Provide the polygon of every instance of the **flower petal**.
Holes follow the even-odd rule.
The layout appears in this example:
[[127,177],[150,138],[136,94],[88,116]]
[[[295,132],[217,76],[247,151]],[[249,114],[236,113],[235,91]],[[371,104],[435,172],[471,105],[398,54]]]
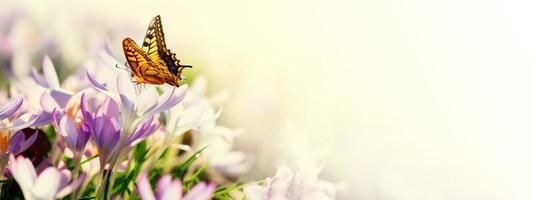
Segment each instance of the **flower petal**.
[[39,120],[40,116],[36,114],[29,113],[25,113],[19,117],[14,121],[12,123],[9,127],[11,130],[16,131],[32,126],[33,124]]
[[90,110],[86,99],[85,96],[85,94],[82,94],[80,102],[80,108],[83,118],[85,122],[92,125],[93,123],[93,115]]
[[179,127],[184,127],[186,126],[192,128],[192,126],[198,122],[199,122],[202,117],[208,108],[206,106],[198,105],[193,105],[184,110],[183,112],[177,123],[178,128]]
[[135,90],[130,80],[124,74],[120,74],[118,77],[117,82],[117,88],[122,106],[123,112],[125,112],[129,116],[134,113],[133,112],[135,107],[134,103],[135,95]]
[[142,172],[137,180],[137,188],[139,195],[140,196],[142,200],[154,200],[156,199],[152,190],[151,186],[147,177],[147,173],[146,172]]
[[11,151],[15,156],[18,153],[13,153],[14,152],[18,152],[20,148],[20,144],[25,140],[25,137],[24,132],[20,131],[19,131],[9,139],[9,143],[8,148],[10,153]]
[[45,79],[44,78],[44,77],[39,74],[38,73],[36,69],[32,67],[30,77],[39,85],[43,87],[48,88],[49,86]]
[[65,115],[60,119],[59,124],[60,130],[58,130],[58,131],[63,137],[69,146],[71,148],[75,147],[77,138],[78,132],[76,125],[69,117]]
[[56,195],[59,190],[60,190],[60,186],[63,174],[62,175],[60,171],[53,167],[48,167],[43,171],[35,181],[32,191],[33,196],[37,199],[53,199]]
[[159,123],[157,122],[153,122],[154,117],[152,116],[140,124],[127,139],[126,142],[127,145],[132,145],[154,133],[159,127]]
[[92,86],[99,90],[104,91],[109,91],[104,84],[99,83],[96,79],[95,80],[91,74],[87,71],[86,70],[86,74],[88,79]]
[[60,108],[64,108],[66,107],[68,102],[72,96],[72,93],[68,91],[60,89],[55,89],[50,92],[51,97],[55,100],[60,107]]
[[85,147],[89,139],[90,135],[90,133],[88,127],[84,126],[82,124],[78,133],[77,137],[76,144],[75,148],[80,151],[82,151]]
[[96,116],[105,116],[109,118],[116,118],[118,117],[120,113],[120,109],[117,102],[116,102],[111,98],[106,98],[103,103],[98,107],[96,112]]
[[45,55],[44,59],[43,57],[43,63],[42,65],[44,77],[46,81],[51,89],[56,89],[60,88],[60,85],[58,77],[54,66],[51,60],[48,55]]
[[30,126],[40,126],[48,124],[52,121],[52,113],[50,113],[42,111],[41,113],[35,114],[34,114],[37,119],[34,121],[33,122]]
[[155,107],[158,103],[158,100],[159,96],[157,90],[153,87],[148,87],[148,88],[144,90],[134,99],[135,109],[138,112],[136,113],[139,117],[143,115],[149,111],[155,108]]
[[266,195],[266,192],[264,187],[257,185],[253,184],[255,185],[246,186],[243,190],[246,195],[246,199],[249,200],[264,200]]
[[6,103],[2,105],[0,105],[0,120],[6,119],[14,114],[19,110],[22,105],[24,101],[23,97],[22,96],[18,96],[13,98],[12,98]]
[[11,139],[10,144],[10,152],[14,154],[15,155],[19,154],[23,152],[27,149],[34,143],[37,138],[38,134],[38,130],[36,130],[36,132],[26,140],[24,134],[24,132],[20,131]]
[[41,94],[40,102],[41,108],[46,112],[51,112],[56,109],[59,109],[59,105],[51,95],[49,92],[45,92]]
[[162,96],[159,97],[159,102],[155,108],[150,111],[151,114],[154,114],[162,112],[168,110],[176,105],[183,100],[187,91],[187,87],[186,86],[182,86],[177,88],[175,87],[169,88],[164,92]]
[[94,88],[108,96],[115,100],[117,103],[120,100],[118,96],[116,96],[116,94],[112,92],[103,84],[99,82],[91,75],[90,75],[88,71],[86,71],[86,75],[89,81],[93,87]]
[[56,198],[61,198],[71,193],[79,187],[80,187],[83,182],[87,176],[87,174],[83,173],[81,176],[70,184],[63,188],[57,193]]
[[[95,140],[97,143],[99,147],[99,149],[98,149],[100,153],[107,156],[112,154],[120,138],[120,131],[119,129],[112,120],[112,119],[105,118],[104,117],[103,122],[105,125],[100,131],[95,138]],[[101,120],[96,120],[99,121]],[[106,156],[101,156],[104,157]]]
[[[182,199],[182,185],[180,181],[178,180],[171,181],[171,179],[170,175],[167,175],[160,179],[157,185],[157,194],[158,200],[178,200]],[[168,182],[163,182],[163,184],[160,184],[161,180],[162,179],[165,178],[168,177]]]
[[25,195],[30,194],[34,184],[34,182],[37,178],[37,174],[32,163],[29,159],[22,157],[24,156],[18,156],[15,160],[15,158],[12,154],[10,157],[9,168],[11,171],[12,175]]
[[194,186],[187,194],[183,199],[184,200],[209,200],[215,190],[216,186],[214,183],[207,184],[202,182]]

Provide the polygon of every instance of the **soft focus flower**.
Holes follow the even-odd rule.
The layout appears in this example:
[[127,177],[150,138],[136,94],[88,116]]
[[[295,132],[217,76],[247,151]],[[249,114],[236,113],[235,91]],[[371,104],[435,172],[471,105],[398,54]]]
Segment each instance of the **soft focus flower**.
[[172,177],[170,175],[166,175],[160,178],[157,183],[156,190],[156,194],[154,194],[146,173],[141,173],[137,181],[137,189],[140,196],[142,200],[208,200],[211,196],[215,190],[215,184],[212,183],[208,184],[202,182],[192,187],[192,189],[183,197],[182,185],[180,180],[172,180]]
[[25,199],[30,200],[46,200],[60,198],[71,193],[74,190],[79,187],[84,178],[83,176],[69,184],[70,180],[70,173],[66,170],[60,170],[54,167],[49,167],[45,169],[38,175],[31,161],[28,159],[21,156],[17,157],[11,156],[10,159],[9,168],[14,178],[17,182],[24,195]]
[[0,178],[2,178],[4,169],[7,164],[9,154],[18,154],[22,152],[28,148],[37,139],[37,134],[34,134],[29,138],[27,140],[23,132],[18,131],[30,126],[38,120],[39,116],[28,113],[21,116],[20,115],[19,111],[24,101],[24,100],[21,96],[10,99],[7,103],[0,105]]
[[22,114],[18,112],[21,108],[24,101],[24,97],[18,96],[11,99],[3,105],[0,105],[0,130],[8,131],[12,133],[22,129],[33,125],[40,117],[40,115],[30,113],[26,113]]
[[[42,115],[48,116],[48,119],[42,119],[40,120],[42,124],[47,123],[52,120],[53,116],[52,115],[54,111],[60,111],[57,113],[64,113],[68,114],[73,118],[75,117],[73,113],[80,109],[77,107],[78,103],[74,97],[80,98],[74,94],[78,91],[70,91],[66,89],[63,89],[54,66],[51,60],[48,56],[44,56],[43,61],[42,67],[43,71],[43,75],[38,74],[34,68],[32,67],[31,76],[35,83],[44,89],[39,98],[39,102],[43,113]],[[70,85],[65,85],[65,87],[73,89],[77,87]],[[76,81],[75,83],[80,82]]]
[[266,178],[264,185],[252,185],[245,187],[244,191],[245,191],[247,199],[252,200],[322,200],[335,199],[335,190],[332,184],[326,181],[318,179],[318,171],[319,173],[321,168],[317,168],[316,174],[306,174],[299,172],[295,172],[286,167],[283,166],[278,168],[275,176],[271,178]]
[[[176,127],[192,128],[192,149],[200,149],[207,146],[209,147],[204,151],[202,160],[209,163],[215,170],[225,176],[234,177],[246,173],[250,167],[251,161],[247,155],[243,152],[233,150],[233,145],[234,139],[241,131],[228,128],[217,124],[217,120],[221,113],[221,108],[216,112],[215,105],[221,101],[226,95],[224,91],[220,94],[216,94],[214,98],[210,98],[206,97],[205,93],[207,85],[205,78],[200,76],[193,83],[183,103],[184,111],[182,112]],[[172,108],[170,114],[172,120],[172,115],[179,114]]]

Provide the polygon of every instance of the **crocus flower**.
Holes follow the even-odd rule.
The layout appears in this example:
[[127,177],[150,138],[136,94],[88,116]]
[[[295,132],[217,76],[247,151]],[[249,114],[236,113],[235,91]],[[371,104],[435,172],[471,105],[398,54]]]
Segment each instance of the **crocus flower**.
[[108,98],[97,108],[95,112],[92,112],[89,108],[85,95],[82,95],[80,104],[81,110],[84,120],[81,129],[88,130],[94,141],[98,149],[101,167],[102,170],[103,168],[114,151],[120,137],[121,129],[120,125],[117,118],[118,116],[118,108],[115,102]]
[[121,150],[123,146],[124,148],[143,139],[155,132],[159,125],[158,121],[154,121],[152,117],[140,123],[138,127],[134,128],[131,134],[126,136],[122,147],[117,146],[121,137],[123,136],[123,125],[120,119],[120,113],[118,104],[110,98],[106,98],[102,104],[93,113],[90,109],[87,101],[85,95],[82,95],[80,105],[84,121],[81,126],[81,131],[88,131],[94,140],[99,153],[101,168],[110,160],[107,160],[113,156],[118,156],[117,148]]
[[24,133],[19,131],[20,130],[30,126],[40,117],[38,115],[34,115],[30,113],[20,115],[19,111],[24,101],[24,100],[21,96],[10,99],[7,103],[0,105],[0,179],[3,174],[3,170],[7,164],[7,159],[10,154],[18,154],[22,152],[32,145],[37,137],[37,134],[33,134],[30,138],[25,138]]
[[[248,171],[251,165],[251,161],[247,155],[243,152],[233,150],[233,142],[236,135],[240,134],[241,131],[228,128],[217,124],[217,120],[221,113],[221,109],[216,110],[215,106],[226,96],[224,92],[214,95],[215,97],[208,98],[205,93],[207,89],[206,79],[200,76],[194,81],[182,103],[169,111],[169,119],[166,127],[173,127],[174,130],[167,128],[167,135],[172,135],[177,133],[181,134],[181,131],[192,130],[192,149],[197,150],[209,146],[204,152],[200,162],[204,161],[209,163],[217,172],[225,176],[234,177],[241,175]],[[181,107],[183,107],[182,111],[176,109]]]
[[307,174],[299,172],[300,171],[295,172],[286,167],[283,166],[278,168],[275,176],[271,178],[266,178],[264,185],[250,185],[244,188],[246,194],[246,198],[250,200],[322,200],[335,199],[335,190],[332,184],[326,181],[318,179],[318,173],[320,168],[316,170],[316,174]]
[[137,182],[137,187],[139,195],[142,200],[209,200],[215,190],[216,186],[212,183],[208,184],[202,182],[192,187],[192,189],[183,197],[182,185],[179,179],[173,180],[170,175],[166,175],[160,178],[157,183],[155,196],[145,171],[139,175]]
[[[60,114],[63,112],[71,113],[78,109],[77,104],[74,100],[75,100],[75,91],[70,91],[62,88],[57,73],[53,64],[51,60],[48,56],[44,56],[43,61],[42,67],[43,71],[43,75],[38,74],[34,68],[32,68],[31,77],[37,85],[41,86],[45,90],[41,94],[39,98],[39,102],[41,106],[42,111],[41,115],[46,116],[41,119],[41,124],[45,124],[50,122],[54,116],[52,116],[53,112],[58,110],[58,112],[54,114]],[[70,88],[74,88],[72,85]],[[69,106],[69,104],[75,103]]]
[[70,150],[78,154],[83,152],[84,148],[88,141],[90,133],[86,126],[82,126],[82,121],[78,119],[72,119],[76,116],[70,116],[69,114],[63,113],[59,111],[53,111],[52,114],[53,120],[53,124],[55,128],[57,133],[65,140]]
[[24,101],[24,97],[18,96],[11,99],[3,105],[0,105],[0,130],[4,130],[4,131],[8,130],[11,132],[15,132],[22,129],[33,125],[40,117],[39,115],[31,113],[26,113],[22,114],[18,112],[21,108]]
[[155,87],[147,85],[145,89],[137,93],[133,84],[126,74],[119,74],[117,81],[117,91],[114,92],[109,89],[103,84],[97,81],[87,72],[87,76],[94,88],[102,92],[119,104],[118,108],[120,116],[119,120],[123,125],[123,133],[121,140],[125,141],[138,125],[146,119],[153,115],[167,110],[175,106],[184,98],[186,91],[186,87],[184,86],[178,88],[167,85],[161,86],[163,92],[160,97]]
[[30,200],[45,200],[61,198],[75,190],[83,181],[84,175],[75,181],[74,181],[69,184],[70,180],[70,175],[68,170],[60,170],[54,167],[49,167],[45,169],[38,175],[35,168],[30,160],[21,156],[17,157],[11,156],[9,165],[12,175],[18,184],[23,193],[25,199]]

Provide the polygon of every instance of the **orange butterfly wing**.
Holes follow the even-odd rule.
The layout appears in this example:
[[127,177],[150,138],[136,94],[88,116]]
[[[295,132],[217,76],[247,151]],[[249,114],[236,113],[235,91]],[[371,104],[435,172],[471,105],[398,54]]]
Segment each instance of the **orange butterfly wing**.
[[167,83],[173,81],[172,75],[166,68],[158,63],[154,63],[146,53],[130,38],[123,39],[123,48],[125,56],[130,67],[132,71],[132,77],[134,78],[134,82],[138,83],[159,84]]

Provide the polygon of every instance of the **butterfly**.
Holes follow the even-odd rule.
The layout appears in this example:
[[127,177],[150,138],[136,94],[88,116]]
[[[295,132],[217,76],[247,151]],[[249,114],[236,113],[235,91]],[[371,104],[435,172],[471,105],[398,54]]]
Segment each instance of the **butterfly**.
[[181,65],[179,60],[175,57],[175,53],[171,52],[166,46],[160,16],[158,15],[150,22],[141,48],[130,38],[123,39],[123,49],[128,63],[131,69],[131,74],[135,83],[162,84],[166,83],[175,86],[179,86],[179,83],[183,78],[181,74],[184,68],[190,68],[193,66]]

